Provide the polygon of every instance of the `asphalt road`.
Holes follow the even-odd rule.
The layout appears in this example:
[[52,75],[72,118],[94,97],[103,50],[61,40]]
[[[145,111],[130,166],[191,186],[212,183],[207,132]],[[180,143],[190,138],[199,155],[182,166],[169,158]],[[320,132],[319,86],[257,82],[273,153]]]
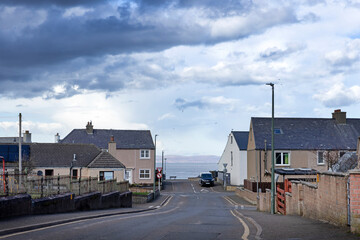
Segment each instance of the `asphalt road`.
[[[337,239],[358,239],[360,238],[347,232],[346,229],[338,228],[328,224],[295,216],[272,215],[255,211],[255,207],[231,193],[222,191],[221,185],[210,188],[202,188],[195,182],[178,180],[169,182],[162,194],[170,196],[165,204],[156,210],[146,212],[116,215],[84,220],[16,233],[0,237],[0,239],[49,239],[53,240],[62,239],[169,239],[173,240],[210,239]],[[157,207],[149,205],[148,208]]]

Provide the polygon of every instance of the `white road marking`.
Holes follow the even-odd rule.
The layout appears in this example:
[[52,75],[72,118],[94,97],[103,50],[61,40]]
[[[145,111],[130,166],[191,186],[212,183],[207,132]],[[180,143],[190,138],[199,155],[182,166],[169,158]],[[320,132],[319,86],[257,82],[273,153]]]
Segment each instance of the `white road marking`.
[[196,193],[197,193],[195,190],[195,189],[192,183],[191,184],[192,188],[195,194]]

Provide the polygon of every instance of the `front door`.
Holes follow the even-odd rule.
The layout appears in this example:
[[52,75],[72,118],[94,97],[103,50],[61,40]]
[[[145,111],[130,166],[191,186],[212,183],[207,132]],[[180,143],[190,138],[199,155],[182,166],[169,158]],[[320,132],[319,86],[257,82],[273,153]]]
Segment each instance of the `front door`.
[[132,169],[126,169],[125,172],[125,180],[129,181],[129,184],[133,184],[133,179],[132,175],[133,171]]

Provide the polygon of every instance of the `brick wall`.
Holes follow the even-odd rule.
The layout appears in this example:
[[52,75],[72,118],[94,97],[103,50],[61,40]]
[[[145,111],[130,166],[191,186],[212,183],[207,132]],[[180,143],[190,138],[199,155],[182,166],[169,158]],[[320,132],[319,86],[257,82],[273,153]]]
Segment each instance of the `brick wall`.
[[315,184],[304,182],[292,181],[292,193],[287,196],[286,200],[287,210],[287,214],[294,214],[316,219],[324,220],[340,226],[347,226],[347,183],[348,176],[344,174],[328,173],[322,173],[319,177],[319,183]]
[[352,170],[354,171],[350,171],[349,175],[350,181],[350,209],[351,217],[350,221],[351,225],[351,231],[360,234],[360,171],[358,170]]

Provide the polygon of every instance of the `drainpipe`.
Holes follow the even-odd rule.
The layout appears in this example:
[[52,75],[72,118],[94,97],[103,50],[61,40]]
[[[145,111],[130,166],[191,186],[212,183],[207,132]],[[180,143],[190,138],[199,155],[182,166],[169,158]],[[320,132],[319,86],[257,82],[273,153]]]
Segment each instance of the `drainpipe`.
[[350,177],[348,177],[347,182],[347,213],[348,217],[347,222],[348,226],[351,226],[351,218],[350,203]]

